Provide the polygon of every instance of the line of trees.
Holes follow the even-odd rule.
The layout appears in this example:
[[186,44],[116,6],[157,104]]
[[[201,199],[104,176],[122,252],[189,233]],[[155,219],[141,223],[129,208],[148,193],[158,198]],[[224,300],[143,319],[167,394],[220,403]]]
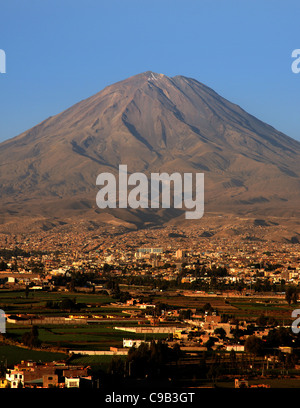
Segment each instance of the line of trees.
[[132,378],[149,378],[147,379],[164,377],[166,373],[166,365],[171,362],[178,362],[181,355],[180,345],[176,344],[171,348],[168,344],[161,341],[154,341],[154,340],[149,343],[144,342],[138,347],[133,347],[128,351],[128,355],[125,362],[118,357],[112,359],[107,372],[112,376],[119,379],[124,378],[124,376],[128,376]]

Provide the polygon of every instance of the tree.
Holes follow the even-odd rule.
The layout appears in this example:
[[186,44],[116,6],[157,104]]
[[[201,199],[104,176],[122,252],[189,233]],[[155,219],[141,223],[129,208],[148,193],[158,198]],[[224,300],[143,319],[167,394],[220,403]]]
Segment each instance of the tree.
[[215,343],[215,339],[213,337],[209,337],[209,338],[205,344],[204,345],[207,349],[208,350],[212,349],[212,347],[213,347]]
[[219,336],[223,341],[226,337],[226,331],[223,329],[225,328],[219,327],[215,329],[214,332],[217,336]]
[[192,313],[191,309],[183,309],[180,311],[179,318],[183,320],[190,319],[192,314]]
[[145,376],[149,361],[149,355],[150,353],[148,344],[142,342],[138,348],[132,347],[128,352],[127,363],[132,366],[131,369],[131,374],[133,374],[137,377],[141,378]]
[[296,286],[294,285],[290,285],[286,290],[285,297],[289,305],[291,305],[291,303],[296,304],[298,299],[298,291]]
[[31,332],[33,337],[37,338],[39,334],[38,328],[35,324],[34,326],[32,326]]
[[292,346],[293,344],[293,339],[291,331],[289,329],[282,327],[278,328],[280,329],[276,329],[270,330],[266,338],[266,344],[268,348],[276,348],[280,346]]
[[22,337],[22,343],[31,348],[34,347],[39,347],[41,343],[40,339],[38,337],[38,330],[37,326],[32,326],[32,328],[30,332],[25,332]]
[[127,360],[127,366],[130,367],[130,374],[138,378],[142,378],[146,376],[152,376],[156,377],[162,375],[162,371],[166,365],[167,362],[172,361],[177,362],[180,356],[180,347],[169,348],[167,344],[161,341],[152,341],[150,345],[146,343],[141,343],[137,349],[133,347],[129,350]]
[[258,355],[262,353],[263,349],[263,341],[258,337],[254,335],[252,335],[248,337],[245,342],[245,351],[246,351],[257,356]]
[[210,303],[207,303],[203,306],[202,311],[205,312],[211,312],[213,310],[212,307]]
[[71,299],[69,298],[63,298],[61,302],[60,303],[60,307],[61,309],[71,311],[69,312],[76,310],[80,310],[80,308],[86,306],[82,303],[76,303],[76,298]]
[[178,343],[175,343],[173,346],[172,350],[173,352],[173,358],[175,361],[177,366],[178,363],[179,358],[180,360],[181,355],[181,351],[180,347]]
[[120,357],[116,357],[114,356],[111,361],[108,368],[108,373],[112,375],[117,379],[121,379],[124,375],[124,363]]
[[257,319],[257,321],[256,321],[259,326],[266,326],[268,322],[268,318],[263,314],[261,314]]

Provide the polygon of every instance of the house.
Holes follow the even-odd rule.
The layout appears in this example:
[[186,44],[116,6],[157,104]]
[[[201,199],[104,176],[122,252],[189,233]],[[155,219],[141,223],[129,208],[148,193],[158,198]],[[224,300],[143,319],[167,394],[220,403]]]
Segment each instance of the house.
[[[62,362],[52,362],[44,364],[31,361],[22,361],[22,362],[14,366],[14,370],[11,370],[11,375],[7,380],[15,380],[20,379],[13,376],[22,373],[22,384],[24,387],[37,388],[35,387],[41,388],[62,387],[66,386],[65,378],[75,378],[77,383],[77,379],[83,378],[87,378],[89,367],[77,366],[70,366]],[[72,380],[66,383],[72,385]]]
[[72,378],[79,377],[87,377],[88,375],[88,373],[89,367],[73,366],[70,366],[63,368],[62,375],[64,377],[74,377]]
[[245,349],[244,345],[237,344],[233,344],[231,345],[227,345],[226,347],[226,351],[232,351],[232,350],[236,352],[242,352],[246,351],[243,349]]
[[73,376],[67,377],[66,375],[65,380],[65,388],[91,388],[92,386],[92,378],[91,376],[81,377]]
[[78,377],[65,377],[65,387],[68,388],[79,388],[80,386],[80,378]]
[[205,322],[208,323],[220,323],[221,321],[221,316],[217,315],[206,315],[205,318]]
[[57,387],[58,385],[58,375],[54,374],[45,374],[47,375],[43,375],[42,380],[43,378],[43,388],[48,388]]
[[125,339],[123,339],[123,347],[128,348],[134,347],[138,348],[142,343],[147,343],[148,345],[152,344],[150,342],[146,342],[142,340]]
[[25,386],[24,385],[24,373],[23,371],[15,370],[9,370],[6,374],[6,381],[7,379],[10,383],[11,388],[16,388]]

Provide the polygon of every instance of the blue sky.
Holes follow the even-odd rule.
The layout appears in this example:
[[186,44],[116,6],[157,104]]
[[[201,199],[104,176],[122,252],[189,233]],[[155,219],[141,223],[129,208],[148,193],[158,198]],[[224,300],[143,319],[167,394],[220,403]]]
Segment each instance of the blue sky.
[[182,75],[194,78],[212,88],[225,98],[295,139],[299,140],[300,74],[294,74],[291,69],[293,49],[300,48],[299,0],[154,0],[150,1],[138,0],[0,0],[0,49],[5,50],[7,62],[6,74],[0,74],[0,141],[10,138],[69,107],[73,104],[94,94],[110,84],[141,72],[150,70],[170,76]]

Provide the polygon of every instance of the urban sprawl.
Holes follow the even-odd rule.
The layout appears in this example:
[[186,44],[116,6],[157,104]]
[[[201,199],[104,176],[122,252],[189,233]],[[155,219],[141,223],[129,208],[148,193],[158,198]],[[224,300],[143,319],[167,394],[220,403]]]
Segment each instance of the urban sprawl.
[[77,231],[55,234],[48,231],[27,235],[0,235],[0,308],[5,312],[6,332],[1,334],[0,355],[0,388],[46,388],[53,387],[104,388],[114,384],[143,384],[149,382],[176,386],[201,387],[272,387],[280,381],[283,386],[300,383],[300,337],[291,330],[293,310],[297,308],[300,273],[300,243],[266,242],[260,239],[234,238],[216,238],[208,231],[170,227],[130,231],[115,226],[99,231],[81,231],[79,222]]

